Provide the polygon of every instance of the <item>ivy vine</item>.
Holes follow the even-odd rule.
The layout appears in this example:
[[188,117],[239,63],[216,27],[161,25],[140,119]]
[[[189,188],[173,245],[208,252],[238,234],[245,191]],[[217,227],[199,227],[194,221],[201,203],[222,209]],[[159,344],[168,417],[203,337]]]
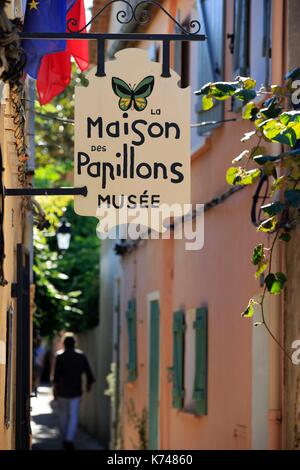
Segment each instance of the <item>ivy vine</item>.
[[[262,221],[258,224],[257,231],[268,235],[271,241],[268,247],[263,242],[254,247],[251,261],[255,268],[255,276],[258,281],[263,275],[264,283],[263,291],[259,301],[251,298],[242,315],[249,318],[253,316],[255,303],[260,306],[261,318],[255,325],[263,325],[274,340],[290,360],[291,357],[270,329],[265,317],[264,302],[266,294],[275,295],[280,295],[286,286],[287,280],[285,273],[272,271],[272,262],[274,250],[277,243],[288,243],[291,239],[292,233],[299,222],[300,208],[300,96],[298,88],[300,76],[300,68],[296,68],[285,76],[283,85],[274,85],[267,89],[263,87],[257,90],[255,80],[250,77],[238,77],[232,82],[222,82],[208,83],[194,94],[202,96],[202,110],[210,110],[218,101],[229,100],[238,100],[243,103],[242,112],[242,118],[253,123],[253,131],[245,133],[240,142],[251,142],[256,139],[253,145],[232,160],[232,166],[227,170],[226,179],[229,184],[235,186],[244,186],[254,184],[263,178],[268,179],[270,183],[264,198],[270,202],[261,206],[261,211],[264,215]],[[276,142],[283,145],[281,153],[272,155],[267,144]]]

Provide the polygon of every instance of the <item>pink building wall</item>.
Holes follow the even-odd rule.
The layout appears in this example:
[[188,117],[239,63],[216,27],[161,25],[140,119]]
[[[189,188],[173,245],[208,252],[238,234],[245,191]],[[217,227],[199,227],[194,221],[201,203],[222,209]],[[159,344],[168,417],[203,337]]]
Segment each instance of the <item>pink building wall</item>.
[[[252,248],[261,240],[250,220],[250,213],[254,188],[250,187],[234,194],[223,203],[205,213],[205,235],[204,248],[199,251],[186,251],[182,240],[161,240],[143,241],[130,253],[123,257],[122,313],[121,318],[121,396],[123,449],[133,449],[137,442],[137,434],[129,420],[126,410],[129,399],[133,399],[137,412],[148,406],[148,349],[147,294],[159,291],[160,313],[160,382],[159,445],[160,449],[248,449],[252,447],[252,348],[254,331],[252,320],[240,317],[250,297],[259,294],[260,290],[250,263]],[[208,307],[208,416],[197,416],[190,413],[172,408],[172,386],[169,369],[172,365],[173,338],[172,331],[173,312],[179,309],[197,308],[205,303]],[[225,179],[226,169],[230,166],[232,159],[248,146],[239,142],[239,137],[253,128],[246,121],[226,124],[214,131],[211,136],[202,147],[192,157],[192,203],[205,203],[229,189]],[[270,342],[268,362],[269,382],[269,448],[281,448],[280,426],[276,417],[280,406],[280,353]],[[127,337],[125,312],[128,300],[136,298],[138,376],[135,382],[127,384]],[[272,60],[273,82],[282,80],[282,34],[282,0],[276,0],[273,6],[273,33],[280,52]],[[158,14],[151,28],[157,32],[166,32],[168,25],[164,17]],[[226,59],[225,75],[227,80],[232,80],[231,56],[225,43]],[[227,6],[226,32],[231,31],[233,0],[227,0]],[[177,5],[183,15],[192,8],[194,1],[178,1]],[[277,306],[272,302],[267,308],[276,310]],[[225,118],[232,117],[232,113],[226,111]]]

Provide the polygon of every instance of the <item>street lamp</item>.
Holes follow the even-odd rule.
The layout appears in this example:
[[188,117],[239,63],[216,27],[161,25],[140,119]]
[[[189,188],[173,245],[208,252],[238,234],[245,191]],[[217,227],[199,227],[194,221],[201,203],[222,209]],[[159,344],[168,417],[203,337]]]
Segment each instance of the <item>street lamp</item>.
[[70,244],[71,236],[71,225],[64,216],[61,220],[56,233],[58,249],[64,251],[68,249]]

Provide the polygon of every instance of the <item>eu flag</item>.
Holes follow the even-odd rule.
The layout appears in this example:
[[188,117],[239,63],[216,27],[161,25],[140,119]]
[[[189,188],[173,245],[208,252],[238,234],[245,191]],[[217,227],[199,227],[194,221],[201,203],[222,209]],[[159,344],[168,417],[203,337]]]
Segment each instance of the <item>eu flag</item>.
[[[40,32],[63,33],[66,31],[66,19],[67,5],[66,0],[28,0],[26,10],[23,31],[29,33]],[[39,69],[41,61],[44,55],[64,51],[66,47],[66,40],[40,40],[24,39],[22,44],[27,56],[27,63],[25,67],[25,72],[33,78],[37,79]]]

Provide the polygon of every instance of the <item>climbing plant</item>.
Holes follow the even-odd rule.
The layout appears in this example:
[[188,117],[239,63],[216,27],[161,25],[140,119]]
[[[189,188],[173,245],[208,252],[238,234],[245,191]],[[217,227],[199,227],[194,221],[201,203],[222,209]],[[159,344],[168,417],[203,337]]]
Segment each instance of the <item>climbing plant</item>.
[[148,418],[148,413],[146,408],[144,406],[140,414],[136,411],[135,404],[133,400],[134,399],[130,399],[126,404],[127,413],[129,422],[133,427],[137,433],[138,437],[138,444],[136,445],[132,442],[133,445],[136,450],[147,450],[148,448],[147,428]]
[[[275,295],[281,294],[288,280],[284,272],[274,272],[272,264],[272,260],[275,244],[280,243],[289,243],[292,233],[299,221],[300,205],[300,97],[298,88],[300,76],[300,68],[296,68],[287,74],[282,85],[275,85],[267,89],[263,88],[256,90],[256,80],[249,77],[238,77],[232,82],[222,82],[208,83],[194,94],[202,96],[202,104],[203,110],[210,110],[218,100],[237,100],[242,102],[242,119],[250,121],[253,125],[253,130],[243,135],[240,142],[247,142],[248,148],[232,160],[232,166],[227,170],[226,179],[229,184],[235,186],[247,186],[259,182],[268,181],[267,190],[263,197],[264,201],[260,211],[264,215],[257,225],[257,231],[268,235],[272,243],[261,243],[254,247],[251,260],[255,268],[255,278],[260,279],[263,275],[264,283],[263,291],[260,300],[250,299],[247,306],[242,314],[243,317],[252,317],[254,313],[254,305],[259,304],[261,313],[261,321],[255,325],[264,325],[267,330],[280,347],[284,349],[267,324],[264,312],[264,301],[266,294]],[[271,154],[269,144],[274,142],[282,144],[281,153]]]

